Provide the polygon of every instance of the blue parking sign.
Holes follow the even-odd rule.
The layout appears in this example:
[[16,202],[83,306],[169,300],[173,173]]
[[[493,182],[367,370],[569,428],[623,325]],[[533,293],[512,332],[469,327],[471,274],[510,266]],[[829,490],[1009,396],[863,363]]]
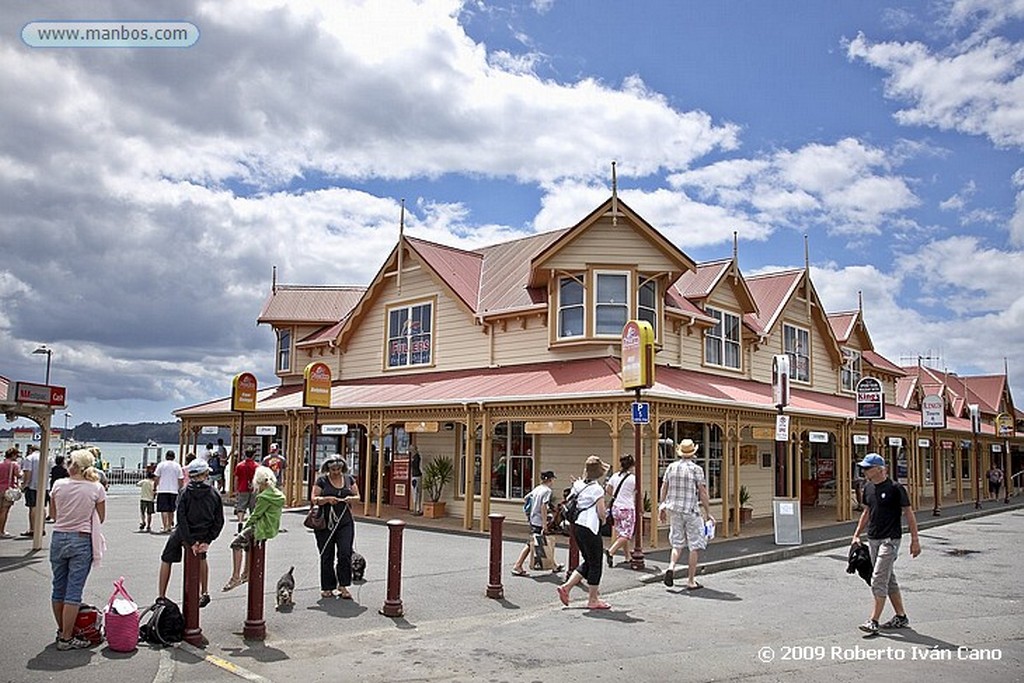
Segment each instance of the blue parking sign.
[[631,402],[632,416],[632,424],[649,424],[650,420],[650,405],[646,402]]

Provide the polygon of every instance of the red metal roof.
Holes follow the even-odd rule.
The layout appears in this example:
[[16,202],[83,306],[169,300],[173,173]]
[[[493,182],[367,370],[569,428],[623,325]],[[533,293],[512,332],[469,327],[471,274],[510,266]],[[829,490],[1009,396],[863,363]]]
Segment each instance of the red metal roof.
[[905,375],[904,370],[873,350],[862,350],[862,359],[875,368],[898,376]]
[[332,324],[345,318],[360,300],[367,288],[356,286],[323,286],[277,285],[266,300],[257,321],[259,323],[319,323]]
[[683,296],[689,299],[702,299],[708,297],[712,292],[714,288],[732,264],[732,259],[721,260],[698,264],[695,271],[687,271],[677,280],[673,286]]
[[547,304],[547,291],[543,288],[528,288],[531,259],[567,232],[569,228],[538,234],[482,248],[477,251],[483,256],[482,275],[478,312],[482,315],[492,315],[503,311],[528,308],[538,304]]
[[744,319],[751,328],[762,334],[769,331],[787,303],[804,275],[804,271],[801,269],[776,272],[746,278],[747,285],[751,292],[758,310],[756,313],[749,313],[744,315]]
[[477,313],[481,276],[481,268],[483,257],[479,254],[410,237],[405,239],[418,256],[433,269],[472,312]]
[[854,325],[857,320],[859,315],[859,311],[853,311],[851,312],[844,312],[827,314],[827,318],[835,336],[838,342],[842,344],[847,343],[854,329]]

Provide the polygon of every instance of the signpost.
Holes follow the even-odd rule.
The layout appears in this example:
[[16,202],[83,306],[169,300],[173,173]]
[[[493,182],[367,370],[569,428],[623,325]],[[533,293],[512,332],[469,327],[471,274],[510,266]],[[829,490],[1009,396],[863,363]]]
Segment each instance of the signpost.
[[[237,442],[240,445],[234,458],[238,459],[242,456],[241,449],[244,444],[244,420],[246,412],[254,412],[256,408],[256,397],[258,389],[258,384],[255,376],[250,373],[243,372],[236,374],[232,381],[231,410],[240,413],[239,432]],[[232,451],[236,450],[233,446]]]
[[1002,458],[1004,477],[1003,481],[1004,487],[1004,504],[1009,504],[1010,489],[1012,478],[1010,475],[1011,471],[1010,449],[1009,438],[1014,432],[1013,418],[1009,414],[1001,413],[996,417],[996,425],[997,435],[1004,437],[1004,445]]
[[634,391],[635,400],[632,405],[632,419],[634,426],[635,492],[634,506],[640,523],[634,537],[634,547],[631,553],[630,565],[633,570],[642,570],[645,566],[642,544],[642,522],[643,506],[642,477],[642,425],[650,422],[649,404],[641,401],[641,389],[650,388],[654,383],[654,332],[652,326],[646,321],[630,320],[624,325],[621,337],[622,386],[625,391]]
[[974,453],[974,466],[972,474],[973,485],[975,501],[974,509],[980,509],[981,505],[980,498],[980,490],[981,462],[980,449],[978,439],[978,434],[981,429],[980,407],[979,404],[968,404],[971,423],[972,437],[972,441]]
[[316,471],[316,442],[318,430],[318,411],[320,407],[331,407],[331,395],[332,379],[330,367],[322,362],[310,362],[304,369],[303,405],[307,407],[313,407],[313,420],[310,432],[309,459],[309,468],[307,478],[307,495],[311,500]]
[[873,425],[873,419],[885,419],[885,400],[883,388],[880,381],[873,377],[864,377],[856,384],[856,418],[868,420],[869,451],[874,448]]
[[784,408],[788,405],[790,398],[790,358],[786,353],[773,356],[772,373],[773,401],[777,409],[775,440],[776,459],[775,468],[775,485],[776,497],[785,498],[790,497],[788,469],[786,446],[789,440],[789,416],[784,414]]
[[921,427],[931,429],[932,470],[933,488],[933,516],[939,516],[941,512],[940,480],[942,475],[942,471],[939,464],[940,458],[940,451],[936,436],[936,429],[946,429],[945,401],[940,395],[932,394],[924,397],[921,403]]

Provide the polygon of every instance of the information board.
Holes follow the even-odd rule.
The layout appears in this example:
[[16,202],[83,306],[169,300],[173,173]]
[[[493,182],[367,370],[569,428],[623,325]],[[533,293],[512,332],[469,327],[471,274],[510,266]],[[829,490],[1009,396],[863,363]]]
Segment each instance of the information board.
[[802,541],[800,502],[799,498],[773,498],[774,539],[776,545],[800,545]]

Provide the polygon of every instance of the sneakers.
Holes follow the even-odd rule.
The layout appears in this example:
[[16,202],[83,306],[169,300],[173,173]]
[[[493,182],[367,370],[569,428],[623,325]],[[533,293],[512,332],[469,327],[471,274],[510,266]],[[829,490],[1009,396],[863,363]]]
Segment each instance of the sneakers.
[[207,593],[201,595],[200,599],[198,604],[200,608],[202,608],[210,604],[211,600],[211,596]]
[[667,587],[672,587],[674,584],[674,569],[670,568],[665,571],[663,578],[664,585]]
[[92,647],[92,645],[89,641],[74,637],[67,640],[57,638],[56,645],[57,650],[63,651],[81,649],[87,649]]
[[613,566],[613,557],[608,550],[604,551],[607,567],[612,568]]
[[894,615],[891,619],[880,625],[880,628],[885,629],[895,629],[904,628],[909,626],[909,620],[906,615]]
[[864,632],[870,634],[877,634],[879,630],[879,626],[878,622],[872,619],[869,619],[863,624],[859,626],[859,629]]

